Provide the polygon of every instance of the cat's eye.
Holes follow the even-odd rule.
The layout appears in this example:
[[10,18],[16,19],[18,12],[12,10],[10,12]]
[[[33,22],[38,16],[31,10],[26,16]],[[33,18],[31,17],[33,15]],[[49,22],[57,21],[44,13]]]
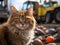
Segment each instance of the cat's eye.
[[33,20],[29,19],[31,18],[26,18],[27,20],[28,21],[32,23],[34,23]]
[[30,18],[25,18],[28,19]]
[[20,19],[16,18],[14,20],[15,22],[19,20]]
[[16,18],[14,19],[18,19],[20,18]]

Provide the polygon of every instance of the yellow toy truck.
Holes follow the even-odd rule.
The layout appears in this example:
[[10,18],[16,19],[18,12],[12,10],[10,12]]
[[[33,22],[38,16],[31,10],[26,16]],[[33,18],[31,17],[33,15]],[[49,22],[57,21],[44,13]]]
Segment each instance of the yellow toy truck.
[[60,5],[59,7],[58,2],[54,1],[45,2],[47,1],[45,1],[43,5],[38,8],[38,15],[43,18],[41,19],[44,20],[45,18],[45,22],[50,23],[51,23],[54,18],[55,22],[60,23]]
[[28,1],[24,2],[22,10],[26,10],[27,9],[32,5],[34,10],[34,16],[37,22],[39,23],[41,21],[48,23],[51,23],[53,20],[54,18],[55,22],[60,23],[60,5],[59,7],[58,2],[53,1],[49,1],[49,2],[44,1],[44,4],[43,5],[39,5],[39,3],[35,1]]

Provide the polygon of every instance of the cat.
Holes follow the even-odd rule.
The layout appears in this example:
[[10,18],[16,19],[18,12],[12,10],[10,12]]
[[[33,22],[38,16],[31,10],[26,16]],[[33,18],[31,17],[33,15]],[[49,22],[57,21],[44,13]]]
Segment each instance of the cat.
[[0,25],[0,45],[29,45],[31,41],[34,37],[34,32],[36,24],[35,17],[34,19],[33,15],[32,11],[33,13],[33,8],[30,7],[27,11],[21,11],[13,13],[12,13],[8,19],[8,21],[3,24]]

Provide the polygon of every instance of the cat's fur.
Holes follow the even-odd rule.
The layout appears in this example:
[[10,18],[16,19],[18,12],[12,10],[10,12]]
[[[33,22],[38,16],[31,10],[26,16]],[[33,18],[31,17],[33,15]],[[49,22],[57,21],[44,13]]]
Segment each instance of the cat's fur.
[[1,25],[0,26],[0,45],[30,45],[28,44],[32,41],[30,40],[34,38],[34,32],[35,26],[36,24],[34,23],[36,23],[34,17],[33,18],[33,13],[30,12],[33,11],[29,9],[28,11],[22,11],[14,13],[10,16],[7,22]]

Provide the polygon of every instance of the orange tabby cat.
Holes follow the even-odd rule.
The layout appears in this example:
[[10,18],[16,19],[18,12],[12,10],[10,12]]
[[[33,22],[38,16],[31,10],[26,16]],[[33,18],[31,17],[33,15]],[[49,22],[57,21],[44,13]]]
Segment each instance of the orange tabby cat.
[[28,11],[22,11],[14,13],[10,16],[7,22],[1,25],[0,26],[0,45],[29,45],[29,44],[34,37],[34,31],[36,23],[34,17],[33,18],[33,13],[30,13],[34,10],[31,8],[29,8]]

